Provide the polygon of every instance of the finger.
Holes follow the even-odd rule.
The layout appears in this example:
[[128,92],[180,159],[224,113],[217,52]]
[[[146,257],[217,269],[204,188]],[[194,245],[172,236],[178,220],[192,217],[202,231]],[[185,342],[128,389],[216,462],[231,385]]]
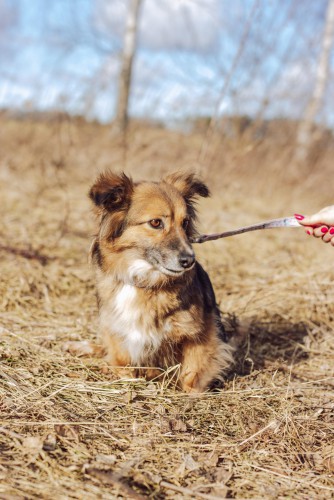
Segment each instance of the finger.
[[305,233],[309,235],[313,235],[314,228],[310,226],[307,226],[303,229],[305,229]]
[[334,237],[333,237],[330,242],[333,247],[334,247]]
[[321,226],[313,229],[313,236],[317,237],[318,238],[322,237],[327,233],[329,228],[326,226]]
[[322,238],[325,243],[326,243],[330,242],[333,237],[334,239],[334,228],[332,227],[325,233],[324,234]]

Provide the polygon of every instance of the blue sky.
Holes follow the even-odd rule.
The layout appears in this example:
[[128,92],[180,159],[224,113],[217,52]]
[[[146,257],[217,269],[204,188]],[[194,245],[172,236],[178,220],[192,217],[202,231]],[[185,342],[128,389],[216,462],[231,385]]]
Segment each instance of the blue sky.
[[[217,112],[273,116],[299,117],[312,90],[316,59],[320,46],[326,0],[236,0],[232,3],[226,0],[143,0],[141,13],[130,110],[132,115],[165,120],[181,119],[188,116],[209,115]],[[112,120],[117,96],[117,81],[127,0],[0,0],[0,107],[21,110],[48,110],[61,109],[105,122]],[[332,123],[331,99],[333,84],[332,78],[320,117],[327,123]]]

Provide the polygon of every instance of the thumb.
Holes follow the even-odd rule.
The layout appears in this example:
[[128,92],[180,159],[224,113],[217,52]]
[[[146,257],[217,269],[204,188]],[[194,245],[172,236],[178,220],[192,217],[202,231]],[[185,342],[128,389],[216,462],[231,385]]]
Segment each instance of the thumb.
[[329,206],[324,208],[318,212],[310,216],[302,216],[298,214],[295,214],[296,219],[304,226],[312,226],[319,225],[334,226],[334,206]]
[[310,216],[304,216],[304,218],[300,220],[299,218],[298,221],[301,225],[308,226],[312,226],[320,224],[323,224],[322,218],[320,214],[314,214]]

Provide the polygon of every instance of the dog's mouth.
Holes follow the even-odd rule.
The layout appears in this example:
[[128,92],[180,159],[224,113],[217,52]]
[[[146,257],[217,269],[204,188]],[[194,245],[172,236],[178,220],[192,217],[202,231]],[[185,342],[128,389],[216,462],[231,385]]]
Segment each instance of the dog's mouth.
[[159,262],[157,260],[155,263],[155,267],[162,273],[169,276],[175,276],[173,277],[180,276],[194,267],[194,265],[190,266],[192,267],[186,268],[174,269],[166,267]]
[[163,273],[170,276],[177,276],[182,275],[185,271],[185,269],[181,269],[179,270],[167,268],[161,265],[162,264],[157,264],[158,269]]
[[195,263],[191,266],[187,268],[180,267],[178,268],[170,267],[160,262],[160,261],[157,257],[153,255],[153,257],[151,254],[149,262],[158,270],[158,271],[167,276],[177,277],[182,275],[189,271],[194,267]]

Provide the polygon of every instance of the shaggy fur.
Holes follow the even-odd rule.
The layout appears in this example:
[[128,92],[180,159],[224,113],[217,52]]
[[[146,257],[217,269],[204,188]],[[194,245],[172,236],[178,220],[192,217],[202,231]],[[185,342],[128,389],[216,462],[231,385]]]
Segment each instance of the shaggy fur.
[[117,367],[148,367],[146,374],[150,378],[156,375],[156,368],[165,369],[180,363],[180,386],[185,391],[202,392],[232,364],[232,348],[224,339],[224,333],[210,280],[207,274],[196,260],[190,241],[195,234],[195,218],[194,199],[198,196],[209,197],[209,189],[192,174],[177,173],[168,176],[158,183],[152,182],[133,183],[125,174],[117,175],[108,171],[100,176],[90,190],[90,197],[96,207],[99,218],[99,232],[92,245],[91,254],[96,271],[100,326],[100,336],[110,364]]

